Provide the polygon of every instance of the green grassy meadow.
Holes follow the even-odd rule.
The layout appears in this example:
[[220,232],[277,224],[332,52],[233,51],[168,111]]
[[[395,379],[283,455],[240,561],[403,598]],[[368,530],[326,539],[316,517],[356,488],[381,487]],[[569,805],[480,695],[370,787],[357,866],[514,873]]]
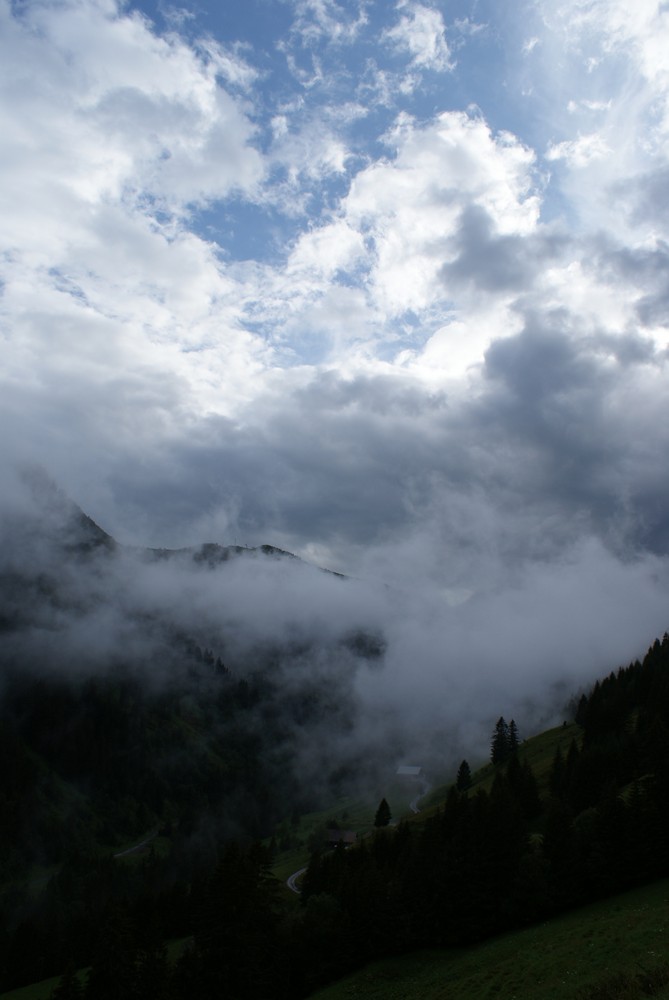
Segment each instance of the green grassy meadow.
[[[59,983],[60,977],[55,977],[24,987],[1,994],[2,1000],[49,1000],[52,992]],[[78,975],[83,988],[85,984],[86,978],[83,972]]]
[[[52,992],[60,981],[60,977],[54,977],[0,995],[1,1000],[49,1000]],[[167,954],[170,962],[175,963],[181,955],[190,939],[185,938],[171,941],[167,944]],[[77,974],[82,987],[85,987],[88,971],[87,969],[82,969]]]
[[48,1000],[52,991],[57,985],[60,977],[56,977],[2,994],[3,1000]]
[[634,986],[623,987],[621,976],[630,978],[669,965],[669,879],[583,908],[541,925],[500,937],[463,951],[421,952],[373,964],[314,995],[315,1000],[486,1000],[589,1000],[598,985],[604,990],[595,994],[597,1000],[626,1000],[647,995],[669,1000],[669,984],[647,993]]

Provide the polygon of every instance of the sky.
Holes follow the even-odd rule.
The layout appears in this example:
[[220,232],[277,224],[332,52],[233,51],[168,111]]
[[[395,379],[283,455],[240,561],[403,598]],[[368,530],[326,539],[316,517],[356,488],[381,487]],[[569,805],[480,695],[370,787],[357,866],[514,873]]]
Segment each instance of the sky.
[[115,0],[0,0],[0,455],[4,464],[37,463],[108,532],[125,544],[176,547],[205,542],[277,545],[321,566],[424,596],[433,616],[461,608],[457,626],[488,663],[501,643],[523,645],[528,665],[539,642],[597,661],[639,653],[669,621],[669,4],[618,0],[431,0],[272,0],[120,3]]

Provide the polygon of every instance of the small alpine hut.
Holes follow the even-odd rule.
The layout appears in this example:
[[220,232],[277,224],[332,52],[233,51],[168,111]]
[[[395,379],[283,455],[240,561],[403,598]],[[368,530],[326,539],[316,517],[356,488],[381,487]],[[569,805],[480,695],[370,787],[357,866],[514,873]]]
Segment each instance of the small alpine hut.
[[355,831],[336,829],[328,829],[326,836],[326,843],[334,847],[341,843],[346,847],[350,846],[356,843],[357,835]]
[[421,766],[403,764],[398,766],[396,773],[397,777],[403,780],[410,781],[417,781],[421,779],[423,775],[423,770]]

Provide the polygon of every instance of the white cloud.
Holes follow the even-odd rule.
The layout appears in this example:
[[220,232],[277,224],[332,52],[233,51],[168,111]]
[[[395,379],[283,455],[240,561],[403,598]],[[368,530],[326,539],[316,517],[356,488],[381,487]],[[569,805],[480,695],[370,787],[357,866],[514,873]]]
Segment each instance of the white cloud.
[[485,305],[481,303],[476,311],[471,313],[463,310],[449,323],[441,325],[419,349],[407,353],[403,365],[427,385],[448,385],[451,379],[475,379],[479,373],[479,367],[490,344],[504,334],[509,336],[520,331],[522,319],[507,308],[503,303],[492,302]]
[[35,2],[15,15],[5,1],[0,6],[1,124],[4,150],[0,165],[2,315],[6,334],[2,386],[8,408],[32,392],[31,413],[25,417],[25,434],[33,433],[46,451],[83,426],[113,447],[137,447],[197,411],[225,411],[247,394],[266,347],[240,325],[243,297],[236,294],[236,283],[224,273],[214,248],[186,228],[191,205],[237,193],[254,194],[264,174],[263,160],[252,144],[254,130],[243,107],[217,83],[222,57],[211,50],[205,58],[174,36],[159,39],[140,16],[121,12],[114,2]]
[[611,100],[605,101],[600,101],[583,99],[578,101],[570,100],[566,108],[570,114],[575,114],[579,112],[583,109],[595,113],[609,110],[612,104]]
[[600,133],[595,132],[572,140],[568,140],[548,146],[546,157],[548,161],[565,160],[570,167],[580,168],[611,155],[612,151],[603,137]]
[[[348,193],[331,219],[299,236],[284,269],[273,275],[263,274],[262,301],[257,303],[269,337],[276,345],[302,345],[307,357],[328,358],[343,369],[387,364],[390,359],[431,381],[437,371],[442,378],[480,362],[491,338],[516,332],[520,321],[509,309],[520,288],[533,280],[535,249],[522,255],[520,245],[513,244],[514,261],[503,265],[501,258],[512,251],[502,241],[519,240],[536,232],[540,204],[534,154],[506,132],[494,136],[482,118],[447,112],[422,126],[402,115],[385,141],[394,155],[362,167],[354,176]],[[459,243],[465,213],[476,208],[491,227],[490,279],[469,288],[466,279],[445,277],[445,267],[462,253]],[[317,354],[303,346],[321,339]],[[404,323],[407,313],[414,313],[416,325]],[[340,353],[334,357],[329,353],[334,344]]]
[[453,21],[453,27],[463,36],[475,36],[487,30],[489,26],[488,23],[474,21],[469,18],[456,19]]
[[343,220],[337,220],[330,225],[312,230],[303,234],[298,240],[287,266],[288,272],[299,272],[314,275],[319,281],[332,279],[339,270],[352,270],[363,257],[365,252],[364,242],[361,234]]
[[335,0],[294,0],[296,15],[293,31],[299,36],[303,45],[308,47],[323,40],[330,44],[352,44],[368,21],[365,0],[361,0],[357,16],[353,20],[340,6]]
[[347,220],[374,242],[375,256],[370,280],[377,303],[390,317],[410,309],[423,310],[448,297],[439,280],[439,271],[449,255],[449,240],[456,232],[462,207],[474,203],[488,211],[499,233],[531,233],[538,219],[539,202],[534,189],[534,155],[508,134],[494,136],[484,121],[459,113],[444,113],[423,127],[403,117],[388,139],[396,154],[392,160],[376,162],[356,175],[343,205]]
[[[348,148],[335,129],[330,128],[323,120],[315,120],[304,122],[293,131],[288,129],[284,121],[283,125],[277,122],[278,127],[275,133],[275,140],[271,152],[271,160],[285,168],[288,182],[292,192],[287,197],[295,199],[294,190],[309,180],[320,182],[329,175],[344,174],[350,154]],[[293,202],[293,210],[299,206],[299,202]],[[284,204],[287,211],[291,211],[290,204]],[[307,194],[303,188],[302,195]]]
[[[307,359],[329,360],[343,370],[382,370],[391,360],[429,382],[464,372],[470,365],[480,363],[491,338],[516,332],[521,321],[509,308],[521,289],[534,280],[534,256],[545,252],[538,247],[525,252],[519,242],[507,247],[503,240],[520,241],[536,232],[540,205],[534,155],[506,132],[494,136],[482,118],[447,112],[422,126],[402,115],[385,141],[394,155],[362,167],[353,178],[349,190],[331,219],[299,236],[284,270],[262,278],[262,301],[257,303],[268,335],[277,346],[291,344]],[[487,221],[489,278],[470,286],[467,277],[445,276],[445,268],[461,254],[460,239],[466,213],[474,209]],[[506,264],[501,258],[514,254]]]
[[266,204],[277,205],[286,216],[315,215],[312,197],[323,189],[331,179],[343,178],[351,168],[352,163],[356,158],[347,142],[346,130],[355,122],[365,118],[368,110],[358,101],[345,102],[338,105],[312,106],[302,97],[281,106],[270,120],[272,140],[267,159],[269,170],[272,174],[272,184],[264,188],[263,197]]
[[435,9],[411,0],[400,0],[397,6],[398,10],[405,11],[399,18],[397,23],[383,33],[382,39],[389,42],[399,51],[411,55],[411,67],[442,72],[453,69],[451,54],[445,34],[445,27],[441,13]]
[[204,53],[215,71],[230,85],[248,91],[258,79],[259,75],[258,71],[247,62],[240,54],[241,47],[237,45],[234,49],[225,46],[209,36],[198,41],[197,47],[200,52]]
[[[652,0],[631,5],[618,0],[565,0],[555,7],[543,7],[541,40],[543,51],[542,76],[534,81],[540,93],[541,118],[547,129],[544,145],[553,159],[562,159],[560,186],[562,205],[568,204],[570,225],[585,231],[602,227],[623,240],[645,240],[658,231],[648,227],[648,219],[629,210],[622,192],[643,175],[650,175],[664,168],[669,142],[669,58],[665,41],[669,34],[669,11]],[[598,127],[593,131],[593,114]]]
[[[180,213],[185,204],[223,196],[233,190],[252,191],[262,177],[262,160],[251,144],[254,131],[242,108],[216,83],[217,66],[214,60],[200,61],[193,51],[176,39],[158,39],[138,16],[118,15],[114,4],[72,2],[56,5],[47,2],[31,4],[20,21],[4,9],[2,96],[6,128],[2,175],[5,206],[14,225],[34,211],[48,220],[63,200],[87,205],[110,199],[127,205],[136,194],[161,201],[161,206]],[[31,69],[35,64],[41,66],[38,76]],[[25,191],[31,181],[34,191]]]
[[649,80],[666,81],[666,76],[669,72],[669,53],[665,44],[667,31],[669,27],[669,11],[665,5],[654,0],[639,0],[633,6],[621,0],[568,0],[559,6],[560,16],[568,18],[574,29],[583,35],[587,33],[600,40],[605,52],[617,49],[628,51],[632,45],[645,77]]

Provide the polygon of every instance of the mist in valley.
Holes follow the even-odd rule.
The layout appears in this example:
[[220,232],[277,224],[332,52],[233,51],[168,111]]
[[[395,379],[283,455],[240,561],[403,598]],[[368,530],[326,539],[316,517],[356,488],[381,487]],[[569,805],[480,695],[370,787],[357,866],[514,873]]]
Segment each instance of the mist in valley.
[[[13,470],[3,507],[0,577],[3,591],[3,664],[35,676],[63,676],[74,680],[127,673],[152,692],[208,687],[207,675],[193,670],[195,646],[219,660],[235,680],[259,679],[273,705],[278,744],[271,749],[302,788],[305,802],[327,804],[327,795],[383,793],[400,762],[420,764],[432,781],[451,780],[463,756],[476,765],[488,759],[491,730],[500,714],[516,720],[523,738],[568,718],[572,699],[603,674],[638,657],[663,628],[668,580],[665,562],[654,556],[622,561],[593,539],[576,544],[551,563],[534,562],[517,569],[512,585],[498,587],[495,557],[474,551],[477,580],[469,576],[470,590],[459,592],[430,577],[428,539],[407,538],[365,555],[376,576],[348,577],[313,565],[280,550],[209,544],[180,550],[154,549],[120,545],[88,518],[42,471]],[[245,724],[260,734],[264,723],[248,713]],[[455,550],[451,562],[466,558]]]

